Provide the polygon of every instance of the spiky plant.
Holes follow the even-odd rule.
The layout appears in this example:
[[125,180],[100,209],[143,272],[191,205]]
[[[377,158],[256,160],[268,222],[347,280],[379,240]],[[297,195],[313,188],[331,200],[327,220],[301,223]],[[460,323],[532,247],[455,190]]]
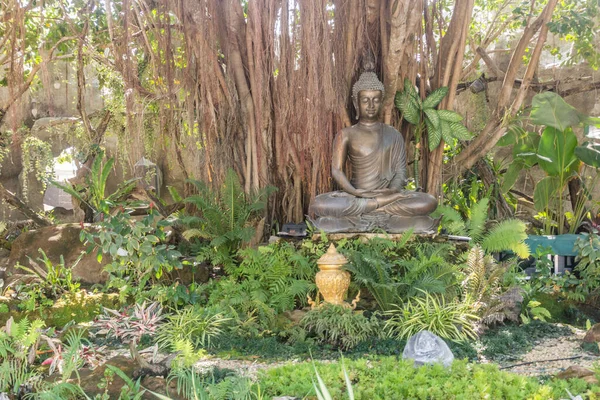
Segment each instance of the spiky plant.
[[[349,263],[344,267],[353,274],[353,281],[364,287],[372,294],[381,310],[386,310],[398,301],[398,292],[401,284],[394,281],[394,266],[387,254],[389,247],[389,240],[376,238],[369,242],[369,246],[362,246],[359,248],[348,252]],[[397,248],[401,248],[408,242],[412,235],[412,230],[403,234],[397,243],[393,244]]]
[[458,294],[458,287],[456,279],[458,268],[456,264],[449,261],[450,256],[450,252],[453,247],[447,244],[436,244],[424,243],[415,246],[412,257],[395,261],[396,265],[400,267],[399,282],[399,294],[401,298],[421,296],[425,293],[434,293],[446,296],[446,298],[452,298]]
[[[526,258],[530,255],[530,251],[528,247],[524,242],[527,237],[525,223],[517,219],[508,219],[492,225],[488,223],[488,218],[489,198],[483,198],[471,206],[467,216],[463,217],[458,211],[451,207],[447,206],[438,206],[434,215],[443,215],[441,225],[451,234],[471,237],[471,245],[480,245],[487,252],[511,251],[522,258]],[[487,225],[491,225],[490,229]]]
[[443,338],[458,341],[477,338],[475,324],[480,318],[472,312],[472,306],[467,299],[461,302],[455,300],[448,302],[441,296],[424,293],[424,296],[411,298],[402,305],[397,306],[385,313],[389,318],[384,326],[388,335],[398,338],[407,338],[423,330],[427,330]]

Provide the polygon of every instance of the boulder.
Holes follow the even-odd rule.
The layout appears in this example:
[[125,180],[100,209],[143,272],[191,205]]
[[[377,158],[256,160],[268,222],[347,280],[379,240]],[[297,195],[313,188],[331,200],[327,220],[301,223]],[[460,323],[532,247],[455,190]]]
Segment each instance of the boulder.
[[17,263],[26,267],[30,266],[29,256],[43,268],[45,267],[37,259],[42,256],[38,249],[43,250],[50,261],[54,264],[60,263],[60,255],[64,257],[65,266],[72,267],[73,279],[86,284],[98,284],[105,283],[108,276],[103,270],[104,266],[109,262],[109,257],[103,257],[102,263],[98,263],[95,252],[84,255],[77,265],[73,267],[81,253],[87,249],[79,239],[82,228],[81,224],[64,224],[60,225],[54,225],[22,233],[12,244],[11,252],[6,268],[4,281],[8,283],[13,282],[17,275],[26,274],[22,270],[15,268]]
[[594,371],[588,369],[578,365],[572,365],[564,371],[559,372],[555,378],[568,380],[569,379],[577,378],[585,380],[588,384],[598,384],[598,380],[595,376]]
[[414,335],[409,338],[403,352],[403,359],[410,359],[414,360],[415,365],[418,366],[425,364],[441,363],[446,367],[450,366],[454,360],[454,356],[448,346],[443,339],[428,331],[424,330]]
[[600,343],[600,323],[598,323],[593,326],[590,329],[586,334],[583,339],[584,344],[585,343]]

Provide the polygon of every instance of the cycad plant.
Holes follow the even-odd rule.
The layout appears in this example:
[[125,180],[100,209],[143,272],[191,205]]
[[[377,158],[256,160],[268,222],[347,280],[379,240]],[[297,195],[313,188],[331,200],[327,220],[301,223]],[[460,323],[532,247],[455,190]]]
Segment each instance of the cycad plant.
[[[348,252],[349,263],[344,267],[353,274],[353,281],[364,287],[372,294],[381,310],[386,310],[393,304],[397,302],[398,291],[400,287],[400,283],[394,281],[394,266],[385,252],[388,248],[386,239],[380,239],[376,238],[369,242],[369,246],[362,246],[355,250]],[[405,232],[396,245],[399,248],[405,245],[411,237],[412,232]]]
[[408,298],[416,296],[421,296],[425,293],[433,293],[443,295],[448,298],[454,298],[458,293],[458,283],[456,279],[458,271],[458,266],[448,261],[453,247],[448,244],[438,244],[425,243],[415,246],[413,255],[409,258],[401,259],[395,261],[396,265],[400,267],[398,295],[402,298]]
[[265,208],[267,198],[275,189],[271,187],[267,187],[249,195],[245,193],[235,172],[229,169],[223,184],[218,191],[213,190],[203,182],[191,180],[198,190],[198,194],[184,199],[188,203],[192,204],[198,209],[198,215],[189,215],[181,218],[181,223],[188,228],[183,234],[186,239],[199,238],[210,240],[208,251],[201,251],[201,258],[209,259],[218,264],[230,264],[232,257],[243,243],[251,241],[255,234],[255,227],[253,223]]
[[456,235],[467,236],[471,238],[470,244],[475,245],[479,245],[488,253],[492,252],[509,251],[513,252],[522,258],[526,258],[530,255],[530,251],[528,247],[524,242],[527,237],[525,223],[517,219],[508,219],[500,222],[488,228],[488,218],[489,198],[483,198],[472,204],[465,219],[458,211],[451,207],[447,206],[438,206],[434,214],[437,215],[443,215],[441,225],[448,233]]
[[465,275],[462,285],[463,296],[473,303],[473,312],[481,318],[481,323],[488,326],[495,323],[500,323],[507,319],[518,321],[518,314],[513,311],[519,308],[518,304],[523,298],[519,287],[503,288],[503,279],[508,267],[497,263],[490,255],[486,255],[481,246],[475,245],[468,253],[464,271]]

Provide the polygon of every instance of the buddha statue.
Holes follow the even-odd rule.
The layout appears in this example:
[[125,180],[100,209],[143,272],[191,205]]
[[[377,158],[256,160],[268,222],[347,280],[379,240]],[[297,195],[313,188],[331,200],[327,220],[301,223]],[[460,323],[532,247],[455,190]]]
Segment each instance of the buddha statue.
[[[406,154],[403,137],[396,129],[379,121],[384,92],[384,87],[374,72],[363,72],[353,87],[353,102],[357,112],[358,123],[339,132],[334,140],[332,160],[332,176],[341,190],[317,195],[309,208],[309,214],[316,217],[309,220],[315,227],[326,232],[366,232],[379,229],[392,233],[400,233],[412,228],[415,233],[432,233],[437,229],[438,221],[428,216],[437,208],[437,202],[434,197],[426,193],[405,190],[406,176]],[[351,170],[348,176],[343,170],[347,161]]]

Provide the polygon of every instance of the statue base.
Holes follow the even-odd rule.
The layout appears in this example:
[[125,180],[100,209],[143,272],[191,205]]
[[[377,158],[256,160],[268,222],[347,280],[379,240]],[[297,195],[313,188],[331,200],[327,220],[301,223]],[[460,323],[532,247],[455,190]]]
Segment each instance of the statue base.
[[372,213],[360,216],[344,217],[318,217],[314,220],[308,219],[315,228],[326,233],[363,233],[377,231],[383,231],[389,233],[402,233],[412,229],[413,233],[422,234],[436,234],[440,219],[434,219],[428,216],[403,217],[390,215],[382,213]]

